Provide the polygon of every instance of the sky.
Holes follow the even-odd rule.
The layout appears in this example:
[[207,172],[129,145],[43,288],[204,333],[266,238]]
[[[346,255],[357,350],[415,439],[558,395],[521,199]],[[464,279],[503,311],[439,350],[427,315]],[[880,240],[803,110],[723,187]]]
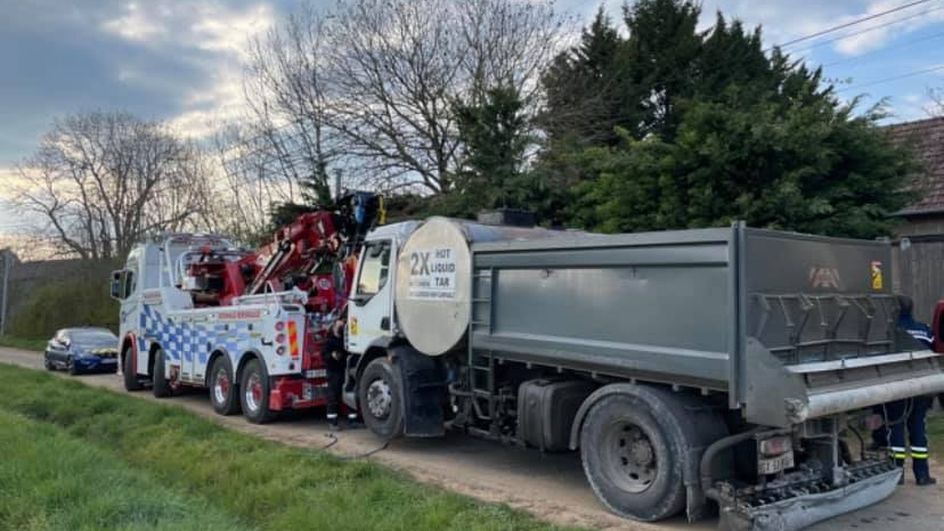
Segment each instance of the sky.
[[[301,0],[0,0],[0,137],[0,194],[16,163],[35,150],[44,131],[55,117],[93,110],[124,110],[148,119],[168,120],[182,133],[199,137],[212,131],[212,123],[240,115],[242,66],[247,42],[300,7]],[[894,115],[889,121],[904,121],[926,117],[928,87],[944,87],[944,0],[927,0],[917,5],[822,37],[788,46],[786,50],[814,65],[823,65],[827,77],[842,82],[842,97],[865,94],[865,106],[887,97]],[[762,25],[766,45],[782,44],[818,31],[915,1],[907,0],[703,0],[702,28],[710,28],[717,10],[750,26]],[[580,21],[588,21],[601,5],[618,21],[623,0],[557,0],[558,9],[572,13]],[[16,231],[21,224],[6,204],[0,203],[0,235]],[[309,0],[317,8],[330,8],[336,0]]]

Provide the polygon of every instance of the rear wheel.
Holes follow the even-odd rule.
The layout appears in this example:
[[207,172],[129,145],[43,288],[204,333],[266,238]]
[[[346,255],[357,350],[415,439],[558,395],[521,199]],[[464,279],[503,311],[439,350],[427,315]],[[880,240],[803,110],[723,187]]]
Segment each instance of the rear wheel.
[[237,388],[233,374],[232,365],[229,359],[225,354],[215,359],[211,367],[209,383],[211,401],[213,408],[218,414],[225,415],[232,415],[238,413],[240,404],[237,394]]
[[134,355],[133,349],[129,347],[124,350],[121,356],[124,387],[126,391],[136,391],[142,389],[143,387],[135,372],[132,356]]
[[381,357],[371,361],[363,372],[358,384],[358,404],[361,410],[361,414],[367,427],[375,434],[384,439],[393,439],[403,434],[403,403],[400,391],[400,378],[396,370],[386,357]]
[[644,521],[654,521],[669,517],[681,511],[685,503],[685,490],[683,478],[684,460],[689,444],[679,422],[680,416],[674,415],[672,404],[659,401],[659,394],[642,391],[639,396],[616,394],[602,397],[589,411],[581,429],[581,455],[584,471],[594,491],[607,507],[621,516]]
[[246,419],[253,423],[260,424],[268,422],[275,418],[275,414],[269,408],[269,380],[258,359],[252,359],[245,364],[240,387],[240,397],[243,414]]
[[169,382],[166,378],[166,370],[165,355],[163,349],[158,349],[155,356],[154,366],[152,372],[152,393],[157,398],[163,398],[172,396],[173,390]]

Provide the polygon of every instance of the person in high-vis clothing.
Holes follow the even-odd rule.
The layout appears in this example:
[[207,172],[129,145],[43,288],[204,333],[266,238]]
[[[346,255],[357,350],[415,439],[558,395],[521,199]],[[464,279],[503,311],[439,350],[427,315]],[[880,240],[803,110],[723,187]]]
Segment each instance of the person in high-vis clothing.
[[[343,316],[331,326],[328,332],[324,349],[324,358],[328,388],[327,405],[327,418],[331,431],[340,430],[339,417],[342,407],[342,397],[347,353],[344,347],[343,333],[346,324],[346,320]],[[347,418],[349,428],[357,427],[357,411],[348,411]]]
[[[926,415],[933,403],[934,396],[917,396],[912,398],[888,403],[883,406],[888,432],[889,449],[898,466],[903,467],[906,458],[911,457],[914,476],[917,485],[924,486],[936,484],[936,479],[931,477],[928,461],[929,453],[926,429]],[[913,317],[913,302],[908,296],[898,296],[900,308],[898,327],[925,348],[931,348],[933,341],[932,333],[928,326]]]

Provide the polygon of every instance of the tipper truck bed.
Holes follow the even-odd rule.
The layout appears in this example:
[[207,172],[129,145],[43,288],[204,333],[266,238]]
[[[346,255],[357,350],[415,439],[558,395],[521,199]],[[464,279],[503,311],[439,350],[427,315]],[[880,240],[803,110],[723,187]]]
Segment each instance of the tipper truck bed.
[[661,520],[685,509],[690,519],[701,517],[716,501],[724,528],[793,529],[879,501],[892,492],[901,474],[885,452],[869,452],[866,440],[879,421],[871,407],[884,402],[944,390],[944,370],[940,357],[896,331],[898,304],[890,289],[891,246],[883,242],[827,238],[743,227],[604,236],[591,234],[489,226],[435,217],[421,224],[382,227],[367,237],[351,301],[348,335],[350,352],[347,401],[360,409],[369,427],[381,437],[440,435],[446,426],[545,449],[579,449],[588,480],[601,501],[617,514],[640,520]]

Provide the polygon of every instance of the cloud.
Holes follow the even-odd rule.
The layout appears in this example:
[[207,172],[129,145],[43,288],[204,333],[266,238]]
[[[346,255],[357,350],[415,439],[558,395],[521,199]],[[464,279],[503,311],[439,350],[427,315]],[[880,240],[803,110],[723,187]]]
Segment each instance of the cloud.
[[[880,48],[892,40],[899,37],[944,20],[944,6],[938,5],[920,6],[893,13],[856,25],[846,32],[849,36],[836,41],[834,48],[837,52],[847,56],[859,55]],[[887,11],[901,4],[898,0],[872,1],[864,11],[841,18],[835,24],[840,24]]]
[[116,18],[107,20],[101,24],[103,30],[131,41],[144,42],[153,40],[158,37],[166,35],[167,29],[160,20],[153,17],[153,13],[149,13],[147,9],[143,9],[137,4],[133,2],[126,5],[124,14]]
[[[196,137],[204,137],[212,134],[220,121],[237,118],[243,110],[242,75],[244,62],[248,59],[249,40],[264,33],[276,23],[277,17],[274,7],[266,3],[254,3],[241,6],[201,1],[183,3],[163,1],[152,1],[145,4],[128,3],[119,16],[103,21],[100,27],[102,31],[136,45],[178,56],[197,68],[201,76],[200,80],[187,86],[175,86],[179,99],[179,111],[169,118],[171,125],[184,134]],[[127,84],[173,83],[178,80],[154,80],[142,65],[122,64],[116,74],[119,80]]]

